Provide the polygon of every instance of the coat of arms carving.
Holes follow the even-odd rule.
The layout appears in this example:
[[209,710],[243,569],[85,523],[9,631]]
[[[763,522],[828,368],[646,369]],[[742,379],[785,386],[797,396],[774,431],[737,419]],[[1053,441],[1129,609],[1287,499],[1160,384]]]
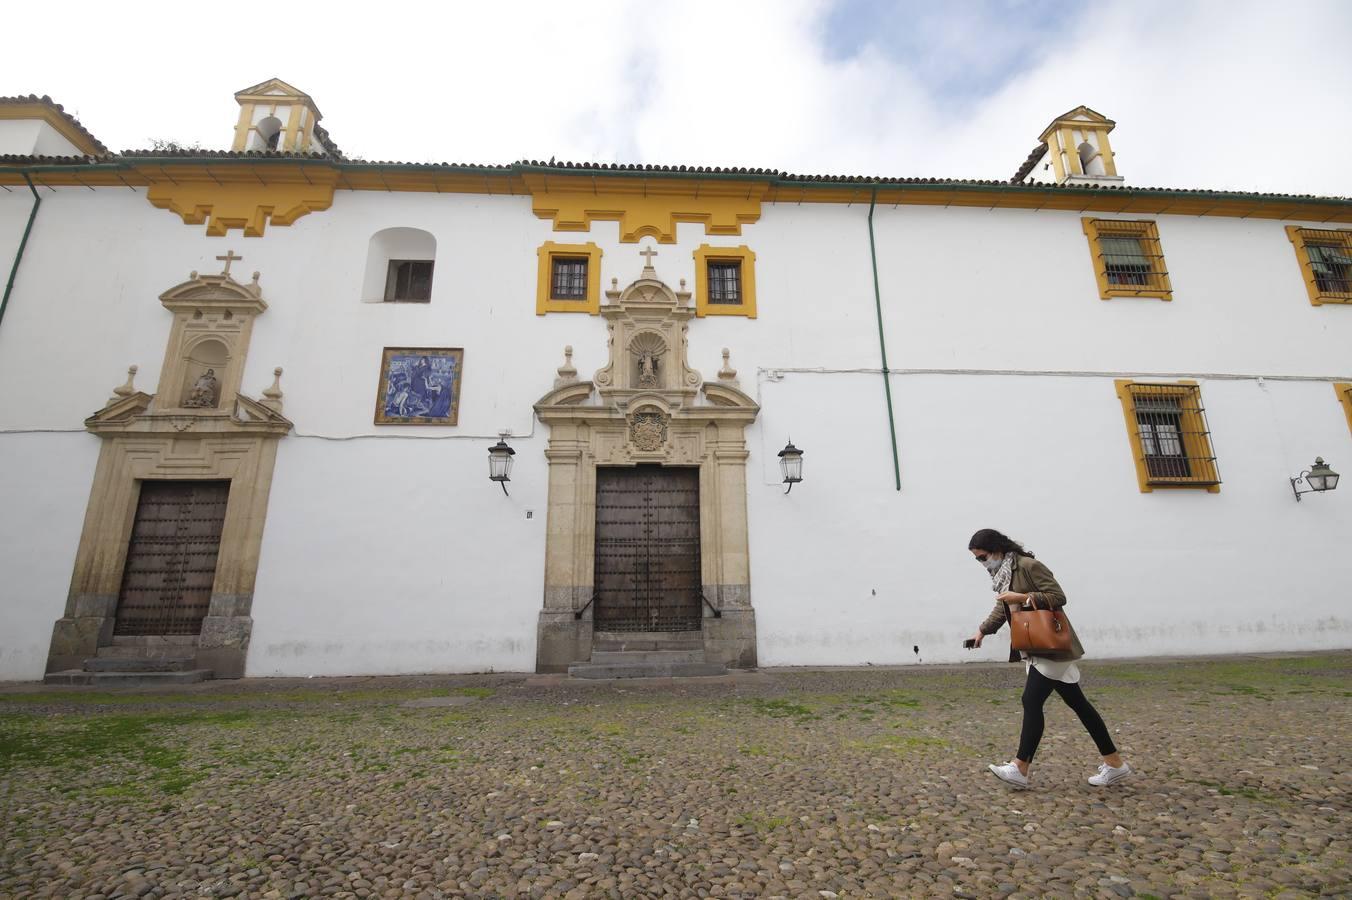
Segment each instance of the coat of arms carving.
[[666,420],[660,412],[642,412],[635,414],[630,424],[630,439],[637,450],[650,452],[660,450],[666,443],[668,430]]

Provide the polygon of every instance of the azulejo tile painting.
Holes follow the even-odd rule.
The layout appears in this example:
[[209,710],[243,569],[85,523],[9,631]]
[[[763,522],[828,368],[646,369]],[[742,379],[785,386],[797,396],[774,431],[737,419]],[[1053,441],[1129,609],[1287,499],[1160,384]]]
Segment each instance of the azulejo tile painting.
[[463,348],[390,348],[386,347],[383,352],[374,424],[441,425],[457,425],[463,364]]

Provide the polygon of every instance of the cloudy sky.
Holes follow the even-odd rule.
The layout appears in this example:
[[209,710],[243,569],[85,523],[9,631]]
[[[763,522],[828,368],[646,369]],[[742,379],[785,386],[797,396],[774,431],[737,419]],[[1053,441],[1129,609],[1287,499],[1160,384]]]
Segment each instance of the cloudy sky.
[[1036,0],[735,0],[671,2],[570,2],[292,4],[62,3],[59,21],[32,3],[10,12],[0,71],[0,94],[49,93],[114,150],[144,148],[154,137],[228,149],[237,112],[233,92],[276,75],[315,97],[334,140],[348,155],[371,159],[497,163],[528,159],[754,166],[804,173],[1006,179],[1014,172],[1051,118],[1082,103],[1119,122],[1112,138],[1120,172],[1136,185],[1352,195],[1352,3],[1347,0],[1124,0],[1115,3]]

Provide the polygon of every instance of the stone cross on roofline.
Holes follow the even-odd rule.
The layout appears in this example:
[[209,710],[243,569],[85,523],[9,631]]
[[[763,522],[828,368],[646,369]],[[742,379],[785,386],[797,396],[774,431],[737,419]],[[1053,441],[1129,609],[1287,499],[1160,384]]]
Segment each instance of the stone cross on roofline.
[[216,256],[215,259],[226,262],[224,269],[221,274],[228,277],[230,273],[230,266],[233,261],[240,261],[244,257],[233,254],[233,250],[227,250],[227,254],[223,256]]
[[640,277],[656,279],[656,273],[652,263],[652,258],[659,253],[651,248],[647,248],[641,251],[639,255],[645,257],[645,264]]

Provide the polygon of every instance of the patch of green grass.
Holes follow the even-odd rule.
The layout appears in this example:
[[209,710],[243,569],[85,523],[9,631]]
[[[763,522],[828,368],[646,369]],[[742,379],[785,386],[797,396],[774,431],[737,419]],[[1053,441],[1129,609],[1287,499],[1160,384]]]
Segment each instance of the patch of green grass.
[[750,756],[763,757],[768,755],[768,751],[764,746],[758,745],[749,745],[739,748],[738,752],[744,755]]
[[735,824],[754,830],[759,833],[767,833],[788,825],[791,819],[786,816],[768,816],[756,812],[742,813],[734,820]]
[[456,695],[480,698],[485,698],[493,696],[494,692],[493,688],[481,687],[463,687],[452,690],[452,694]]
[[820,718],[813,710],[805,705],[782,699],[767,700],[762,698],[751,698],[746,701],[756,713],[773,718],[790,718],[800,722]]
[[1199,785],[1216,790],[1222,796],[1237,796],[1256,801],[1267,803],[1280,802],[1281,798],[1259,791],[1253,788],[1244,786],[1234,787],[1227,786],[1220,782],[1200,779],[1183,779]]
[[[78,772],[117,760],[149,771],[147,781],[166,793],[177,794],[206,777],[205,773],[184,768],[186,753],[171,735],[178,728],[204,726],[231,728],[253,725],[260,714],[241,711],[209,711],[173,714],[121,714],[84,717],[18,715],[0,716],[0,772],[25,768],[44,768]],[[100,796],[141,796],[140,784],[134,792],[121,782],[102,785],[75,785],[73,791],[90,790]]]

